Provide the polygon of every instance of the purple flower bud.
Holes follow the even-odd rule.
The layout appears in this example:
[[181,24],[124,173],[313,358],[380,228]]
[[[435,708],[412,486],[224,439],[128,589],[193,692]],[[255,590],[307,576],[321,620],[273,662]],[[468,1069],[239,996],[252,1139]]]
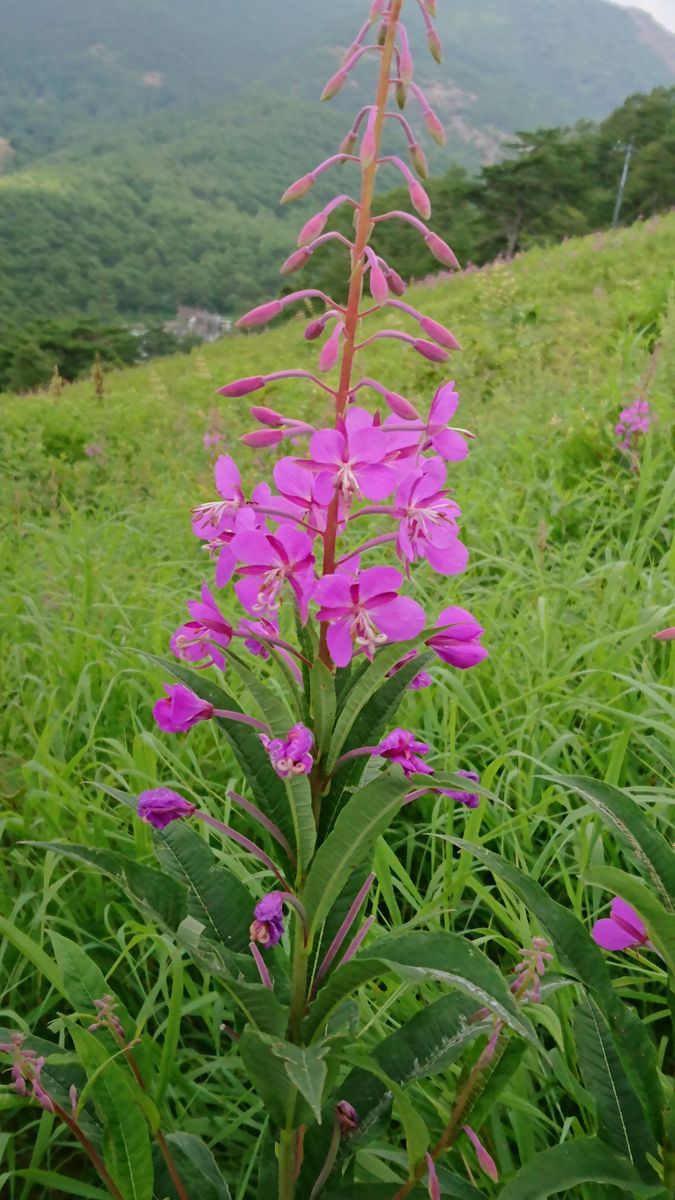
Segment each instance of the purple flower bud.
[[157,829],[163,829],[173,821],[190,815],[196,811],[196,807],[179,794],[167,788],[162,787],[142,792],[138,798],[137,814],[143,820]]
[[437,260],[447,267],[455,269],[459,269],[460,265],[454,253],[444,240],[434,233],[430,231],[425,237],[425,241],[430,251]]
[[[480,800],[479,794],[468,790],[464,791],[443,788],[439,788],[434,790],[464,805],[469,808],[478,808]],[[478,783],[480,778],[477,773],[471,771],[459,770],[454,773],[464,778],[471,782]]]
[[268,430],[255,430],[247,433],[240,437],[240,441],[248,447],[256,449],[265,448],[276,445],[283,441],[285,435],[282,431]]
[[407,33],[403,25],[399,24],[399,35],[401,43],[399,57],[399,76],[404,85],[408,85],[412,82],[414,74],[414,66]]
[[297,243],[300,248],[311,242],[323,232],[327,222],[327,215],[324,210],[321,210],[308,220],[302,228],[298,236]]
[[387,300],[389,293],[387,281],[384,273],[377,260],[375,255],[370,254],[370,289],[373,299],[379,304],[383,304]]
[[442,43],[435,29],[431,27],[428,29],[427,36],[427,43],[432,57],[439,65],[442,61]]
[[404,397],[394,392],[387,391],[384,396],[385,401],[392,412],[398,416],[404,419],[420,420],[421,418],[417,409]]
[[359,1121],[358,1114],[355,1108],[346,1100],[341,1100],[336,1104],[334,1112],[335,1120],[343,1136],[355,1131],[358,1127]]
[[320,101],[326,101],[332,99],[341,89],[346,81],[348,73],[344,68],[340,68],[329,80],[326,84],[320,96]]
[[304,267],[311,257],[312,251],[305,247],[301,247],[293,252],[288,257],[282,265],[279,272],[283,275],[288,275]]
[[413,347],[419,354],[431,361],[436,362],[446,362],[449,356],[445,350],[431,342],[419,338],[414,340]]
[[478,1162],[483,1170],[494,1182],[498,1182],[499,1176],[497,1168],[494,1160],[483,1145],[474,1130],[470,1126],[466,1125],[462,1129],[473,1145],[476,1152]]
[[292,202],[304,196],[311,188],[314,184],[315,180],[313,173],[308,173],[291,184],[286,190],[280,199],[280,203],[285,204]]
[[263,424],[275,428],[282,427],[284,419],[282,414],[270,408],[262,406],[251,406],[249,411],[253,418]]
[[429,173],[427,158],[422,148],[416,143],[410,143],[409,148],[410,157],[414,167],[420,177],[426,179]]
[[451,332],[442,325],[428,316],[423,316],[419,323],[422,330],[442,346],[455,351],[461,350],[460,344]]
[[418,181],[411,179],[409,183],[409,194],[412,205],[424,220],[428,220],[431,215],[431,203],[428,194]]
[[654,639],[664,641],[675,640],[675,627],[670,627],[652,635]]
[[325,371],[331,370],[337,363],[340,351],[340,340],[342,335],[343,323],[339,322],[322,348],[319,358],[319,366],[320,370]]
[[283,305],[280,300],[275,299],[257,307],[242,316],[236,323],[237,328],[247,328],[259,325],[265,324],[280,314],[283,310]]
[[218,394],[228,397],[241,397],[259,389],[265,386],[265,381],[264,377],[259,375],[244,378],[237,380],[218,389]]
[[275,891],[268,894],[256,904],[254,911],[254,920],[250,927],[251,940],[266,949],[278,944],[284,932],[283,915],[283,893]]
[[375,130],[377,118],[377,110],[374,106],[369,113],[366,129],[361,142],[360,153],[360,157],[361,165],[365,168],[372,164],[374,160],[377,148],[376,143]]
[[315,340],[323,334],[326,323],[326,318],[323,316],[312,320],[306,327],[304,331],[304,336],[305,340]]
[[438,145],[445,146],[446,142],[446,135],[444,127],[437,115],[431,108],[426,108],[422,113],[429,134]]
[[190,689],[181,684],[172,685],[164,684],[166,697],[158,700],[153,709],[153,717],[164,732],[185,732],[201,721],[210,719],[214,711],[213,706],[204,701]]
[[434,1161],[430,1154],[426,1153],[426,1161],[428,1181],[428,1192],[429,1200],[441,1200],[440,1184],[438,1178]]
[[392,268],[388,266],[384,269],[390,291],[396,296],[401,296],[405,294],[406,290],[406,284],[398,273]]
[[311,752],[314,742],[313,734],[307,727],[300,723],[292,727],[284,739],[278,738],[273,739],[264,734],[260,734],[260,740],[269,754],[272,765],[276,773],[282,778],[290,778],[297,775],[308,774],[312,770],[313,760]]

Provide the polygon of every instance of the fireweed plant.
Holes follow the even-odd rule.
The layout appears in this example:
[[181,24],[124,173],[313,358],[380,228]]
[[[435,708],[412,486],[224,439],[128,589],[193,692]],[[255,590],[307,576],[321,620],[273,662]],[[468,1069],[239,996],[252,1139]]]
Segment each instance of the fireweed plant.
[[[50,843],[50,848],[103,871],[222,988],[229,1021],[222,1029],[266,1117],[257,1155],[259,1196],[291,1200],[455,1195],[479,1200],[501,1177],[497,1151],[484,1127],[492,1106],[530,1047],[544,1065],[547,1056],[530,1017],[567,982],[551,973],[552,947],[582,994],[574,1022],[584,1086],[597,1100],[600,1136],[579,1137],[538,1154],[505,1188],[505,1198],[544,1196],[589,1181],[660,1198],[674,1171],[662,1122],[661,1076],[644,1028],[613,992],[602,950],[652,958],[672,966],[673,853],[628,798],[579,780],[568,785],[634,847],[639,842],[650,865],[651,889],[623,871],[596,871],[595,883],[616,895],[608,917],[596,922],[591,939],[580,922],[513,866],[484,849],[458,842],[522,899],[544,930],[502,973],[484,952],[460,934],[409,927],[384,933],[373,930],[374,846],[403,809],[431,793],[468,812],[485,792],[471,763],[449,776],[434,770],[432,747],[394,720],[406,690],[430,688],[438,664],[457,670],[473,669],[488,656],[479,620],[455,603],[430,613],[409,593],[414,566],[421,561],[445,578],[463,572],[468,556],[459,534],[460,508],[448,489],[449,467],[467,457],[469,432],[452,425],[459,398],[451,382],[440,382],[426,410],[379,380],[361,374],[360,351],[374,341],[401,343],[439,368],[460,345],[451,332],[407,303],[402,279],[369,245],[376,220],[412,223],[443,267],[456,266],[451,248],[429,228],[425,157],[402,110],[411,99],[435,140],[443,141],[442,126],[415,79],[401,0],[374,0],[367,19],[322,96],[332,98],[365,56],[379,67],[375,101],[361,110],[337,153],[287,188],[284,203],[308,194],[319,175],[347,162],[361,169],[359,199],[341,193],[307,221],[282,272],[295,272],[330,238],[343,243],[350,280],[346,305],[310,288],[263,304],[239,320],[242,330],[262,326],[294,303],[312,298],[326,307],[304,330],[308,341],[322,340],[317,370],[284,369],[230,382],[219,391],[233,400],[260,392],[275,379],[310,381],[324,394],[326,419],[312,424],[256,403],[250,412],[258,427],[241,440],[258,451],[289,441],[294,453],[277,459],[268,478],[247,492],[233,458],[221,453],[214,464],[217,498],[194,509],[192,527],[215,563],[214,580],[187,602],[188,618],[169,639],[173,657],[160,663],[178,682],[167,683],[152,712],[161,731],[179,735],[206,721],[223,734],[245,781],[241,792],[228,792],[230,825],[167,785],[132,796],[106,788],[152,830],[160,870],[111,851]],[[114,1200],[227,1200],[231,1193],[209,1149],[195,1134],[163,1131],[168,1058],[157,1064],[142,1030],[147,1014],[134,1023],[98,968],[74,942],[53,933],[58,967],[37,963],[77,1011],[59,1020],[75,1046],[77,1069],[53,1044],[17,1031],[1,1031],[15,1091],[68,1127]],[[365,997],[376,998],[392,980],[424,990],[414,1017],[374,1046],[364,1034]],[[414,211],[371,216],[376,175],[385,162],[404,174]],[[444,1072],[448,1081],[447,1111],[433,1131],[407,1096],[406,1085]],[[383,1183],[365,1182],[358,1154],[385,1131],[393,1107],[404,1136],[393,1136]],[[411,164],[381,151],[385,122],[401,128]],[[354,240],[326,229],[331,214],[343,204],[354,209]],[[418,0],[431,54],[441,59],[432,0]],[[363,328],[368,317],[390,311],[412,328]],[[235,843],[256,872],[229,867],[221,851]],[[223,613],[219,592],[232,591],[240,612],[235,622]],[[238,1196],[248,1195],[248,1177],[235,1183]],[[170,1019],[176,1037],[181,993]]]

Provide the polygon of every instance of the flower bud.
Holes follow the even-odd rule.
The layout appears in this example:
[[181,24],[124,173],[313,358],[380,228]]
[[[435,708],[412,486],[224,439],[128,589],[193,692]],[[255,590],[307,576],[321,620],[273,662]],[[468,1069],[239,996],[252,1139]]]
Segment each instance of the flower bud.
[[420,415],[416,408],[404,397],[394,392],[387,391],[384,397],[385,401],[392,412],[396,415],[404,419],[421,420]]
[[413,347],[420,355],[433,362],[445,362],[449,357],[448,352],[431,342],[421,339],[416,339],[413,343]]
[[370,166],[375,159],[376,149],[375,127],[377,116],[377,111],[374,107],[369,114],[366,129],[362,138],[360,150],[360,159],[361,163],[364,168]]
[[401,81],[397,81],[395,88],[395,94],[397,106],[400,110],[404,110],[407,100],[407,90],[405,85]]
[[240,441],[247,446],[255,449],[264,448],[279,444],[284,438],[284,432],[270,430],[254,430],[240,437]]
[[448,349],[457,351],[461,349],[460,344],[451,332],[445,327],[431,318],[424,315],[419,323],[422,331],[442,346]]
[[429,134],[438,145],[443,146],[446,144],[446,137],[445,130],[442,123],[437,115],[431,108],[424,109],[423,116]]
[[412,180],[409,184],[409,194],[412,205],[424,220],[428,220],[431,215],[431,203],[428,195],[424,188],[416,180]]
[[265,324],[280,314],[283,310],[283,305],[280,300],[275,299],[257,307],[242,316],[236,323],[237,328],[247,328],[259,325]]
[[414,167],[420,177],[426,179],[429,173],[428,168],[428,164],[426,156],[422,148],[416,143],[410,143],[409,148],[410,157]]
[[305,195],[311,188],[314,184],[315,180],[312,173],[308,173],[290,185],[286,190],[280,200],[280,204],[286,204],[294,201]]
[[428,1152],[426,1156],[428,1191],[429,1200],[441,1200],[440,1184],[438,1178],[434,1161]]
[[282,265],[279,272],[283,275],[287,275],[291,274],[305,266],[311,257],[312,251],[305,247],[302,247],[291,253]]
[[357,135],[354,130],[350,129],[341,143],[339,149],[340,154],[351,155],[356,145]]
[[323,371],[331,370],[335,365],[339,357],[340,343],[340,339],[342,331],[342,325],[340,322],[335,328],[329,339],[325,343],[321,351],[319,358],[319,369]]
[[297,243],[299,247],[303,247],[312,241],[322,233],[327,222],[327,216],[323,210],[321,210],[308,220],[301,230],[298,236]]
[[319,317],[310,322],[306,327],[304,331],[304,336],[305,340],[315,340],[320,337],[324,330],[326,321],[325,317]]
[[430,232],[425,237],[425,241],[428,248],[436,259],[448,268],[459,269],[460,265],[454,253],[444,240],[440,238],[437,234]]
[[249,411],[253,418],[263,424],[276,428],[282,427],[283,422],[283,416],[275,410],[264,406],[251,406]]
[[265,380],[263,376],[252,376],[243,378],[232,382],[218,389],[218,394],[228,397],[241,397],[259,389],[265,386]]
[[320,96],[320,101],[326,101],[332,99],[342,88],[347,78],[347,72],[341,67],[329,80],[326,84]]
[[400,51],[400,76],[402,83],[406,86],[412,82],[414,73],[414,65],[412,55],[407,45]]
[[343,1135],[347,1134],[356,1130],[358,1126],[359,1120],[357,1112],[351,1104],[345,1100],[340,1100],[335,1107],[335,1120],[340,1130]]
[[435,29],[429,28],[427,35],[427,42],[432,57],[439,65],[442,61],[442,43]]
[[378,304],[382,304],[387,300],[389,293],[386,277],[383,271],[374,257],[371,259],[370,274],[370,289],[372,297]]
[[392,267],[387,267],[385,273],[390,291],[396,296],[401,296],[405,294],[406,290],[406,285],[401,276]]

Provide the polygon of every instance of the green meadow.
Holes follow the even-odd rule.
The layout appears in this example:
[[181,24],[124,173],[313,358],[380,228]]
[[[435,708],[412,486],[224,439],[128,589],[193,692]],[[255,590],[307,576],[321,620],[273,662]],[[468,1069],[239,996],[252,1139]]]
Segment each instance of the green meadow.
[[[464,348],[450,363],[462,397],[458,422],[475,433],[469,459],[450,468],[471,558],[466,575],[442,580],[418,569],[410,587],[430,611],[460,603],[484,625],[491,658],[469,673],[435,668],[435,687],[407,695],[399,720],[433,746],[430,761],[441,770],[476,769],[492,798],[473,811],[430,796],[406,808],[375,856],[379,931],[402,924],[465,931],[506,971],[540,928],[525,904],[448,839],[465,836],[522,868],[588,925],[606,909],[609,896],[584,881],[587,870],[609,863],[631,871],[630,861],[577,793],[551,779],[556,773],[591,776],[627,789],[662,831],[672,824],[673,647],[651,636],[671,624],[675,564],[670,538],[674,488],[671,427],[675,389],[675,215],[521,255],[513,262],[428,282],[410,291],[409,301],[452,328]],[[236,764],[208,727],[174,738],[158,733],[150,713],[164,676],[144,655],[162,653],[211,566],[190,530],[190,507],[215,495],[206,430],[218,432],[248,481],[257,480],[276,451],[255,453],[237,444],[250,425],[246,400],[223,400],[214,389],[233,378],[291,367],[313,368],[317,348],[303,341],[300,316],[260,334],[227,338],[192,354],[106,375],[103,396],[87,381],[34,395],[0,396],[0,695],[0,931],[1,1025],[63,1038],[64,1002],[45,965],[55,957],[51,933],[66,935],[85,948],[152,1040],[170,1126],[200,1135],[212,1148],[237,1200],[253,1196],[265,1114],[221,1025],[231,1013],[225,992],[141,917],[112,882],[29,843],[65,841],[125,851],[149,862],[152,837],[97,787],[102,782],[134,793],[160,783],[174,786],[227,821],[226,790],[241,783]],[[530,1046],[487,1119],[485,1132],[504,1176],[564,1134],[595,1131],[595,1105],[576,1074],[570,1028],[571,988],[561,986],[550,1004],[531,1011],[550,1053],[543,1068]],[[0,1085],[0,1190],[11,1200],[60,1195],[59,1176],[80,1180],[82,1196],[104,1196],[57,1123]],[[616,986],[652,1029],[661,1056],[669,1033],[663,971],[654,955],[611,960]],[[448,373],[412,354],[375,345],[364,354],[367,371],[424,407]],[[364,1045],[397,1027],[420,1003],[408,984],[365,986],[360,997]],[[635,470],[612,435],[619,411],[639,395],[649,398],[654,417]],[[328,414],[320,391],[297,380],[269,386],[263,403],[321,423]],[[446,1075],[422,1080],[415,1103],[420,1121],[440,1129],[452,1106]],[[386,1181],[399,1148],[382,1139],[371,1143],[358,1160],[363,1178]],[[590,1183],[563,1193],[571,1200],[605,1200],[608,1189]],[[251,860],[235,848],[225,853],[241,879],[256,873]],[[416,1133],[399,1111],[393,1124],[402,1144]],[[483,1178],[481,1195],[496,1197],[499,1188]]]

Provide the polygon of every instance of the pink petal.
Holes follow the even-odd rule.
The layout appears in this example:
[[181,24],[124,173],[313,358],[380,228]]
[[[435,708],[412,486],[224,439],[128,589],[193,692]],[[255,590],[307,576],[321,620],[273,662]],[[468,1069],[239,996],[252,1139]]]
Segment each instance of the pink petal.
[[224,587],[228,584],[237,565],[237,559],[235,555],[231,550],[229,546],[224,546],[219,555],[215,575],[216,586],[220,588]]
[[216,461],[214,468],[215,482],[219,493],[225,498],[230,498],[241,490],[241,479],[239,471],[235,462],[229,455],[220,455]]
[[591,931],[591,935],[596,944],[606,950],[624,950],[638,943],[638,939],[629,932],[625,930],[609,917],[596,922]]
[[647,934],[646,928],[641,918],[634,908],[619,896],[613,898],[610,909],[611,917],[634,932],[637,939],[646,938]]
[[433,448],[447,461],[461,461],[467,457],[469,453],[468,445],[464,437],[460,434],[451,430],[444,430],[433,435],[431,440]]
[[403,577],[400,571],[393,567],[375,566],[362,571],[359,576],[359,591],[361,600],[365,601],[382,593],[397,591],[403,583]]
[[310,443],[310,453],[313,460],[318,463],[329,465],[337,465],[345,461],[346,451],[346,441],[344,437],[338,430],[330,429],[322,429],[313,434]]
[[439,387],[435,394],[430,408],[429,425],[442,425],[448,423],[453,416],[459,404],[459,395],[455,390],[455,385],[453,381]]
[[327,634],[327,644],[332,658],[337,667],[346,667],[351,660],[353,652],[353,645],[350,630],[349,620],[343,619],[330,624]]
[[484,630],[475,619],[469,611],[457,606],[449,606],[441,612],[436,624],[439,628],[450,627],[444,630],[448,636],[459,641],[468,641],[483,634]]
[[466,568],[469,556],[466,546],[458,538],[454,538],[445,546],[430,543],[426,546],[425,557],[434,570],[441,574],[449,576],[463,572]]
[[230,544],[230,549],[239,562],[249,565],[273,565],[278,563],[278,556],[266,535],[255,530],[235,534]]
[[426,622],[425,612],[421,605],[410,598],[401,596],[371,608],[372,615],[379,628],[393,641],[402,641],[415,637],[424,629]]
[[273,477],[276,485],[280,492],[286,496],[293,498],[299,498],[309,500],[311,496],[312,477],[309,471],[298,464],[297,460],[291,457],[285,457],[278,461],[273,468]]
[[396,475],[390,468],[380,465],[370,465],[357,468],[355,472],[359,487],[364,497],[371,500],[380,500],[386,498],[393,491],[396,484]]
[[320,605],[329,607],[344,608],[349,610],[353,608],[351,595],[352,577],[348,575],[335,574],[322,576],[317,582],[313,591],[313,599]]
[[372,427],[359,429],[349,436],[349,444],[348,455],[350,460],[360,463],[381,463],[387,451],[387,442],[385,432],[380,428]]

